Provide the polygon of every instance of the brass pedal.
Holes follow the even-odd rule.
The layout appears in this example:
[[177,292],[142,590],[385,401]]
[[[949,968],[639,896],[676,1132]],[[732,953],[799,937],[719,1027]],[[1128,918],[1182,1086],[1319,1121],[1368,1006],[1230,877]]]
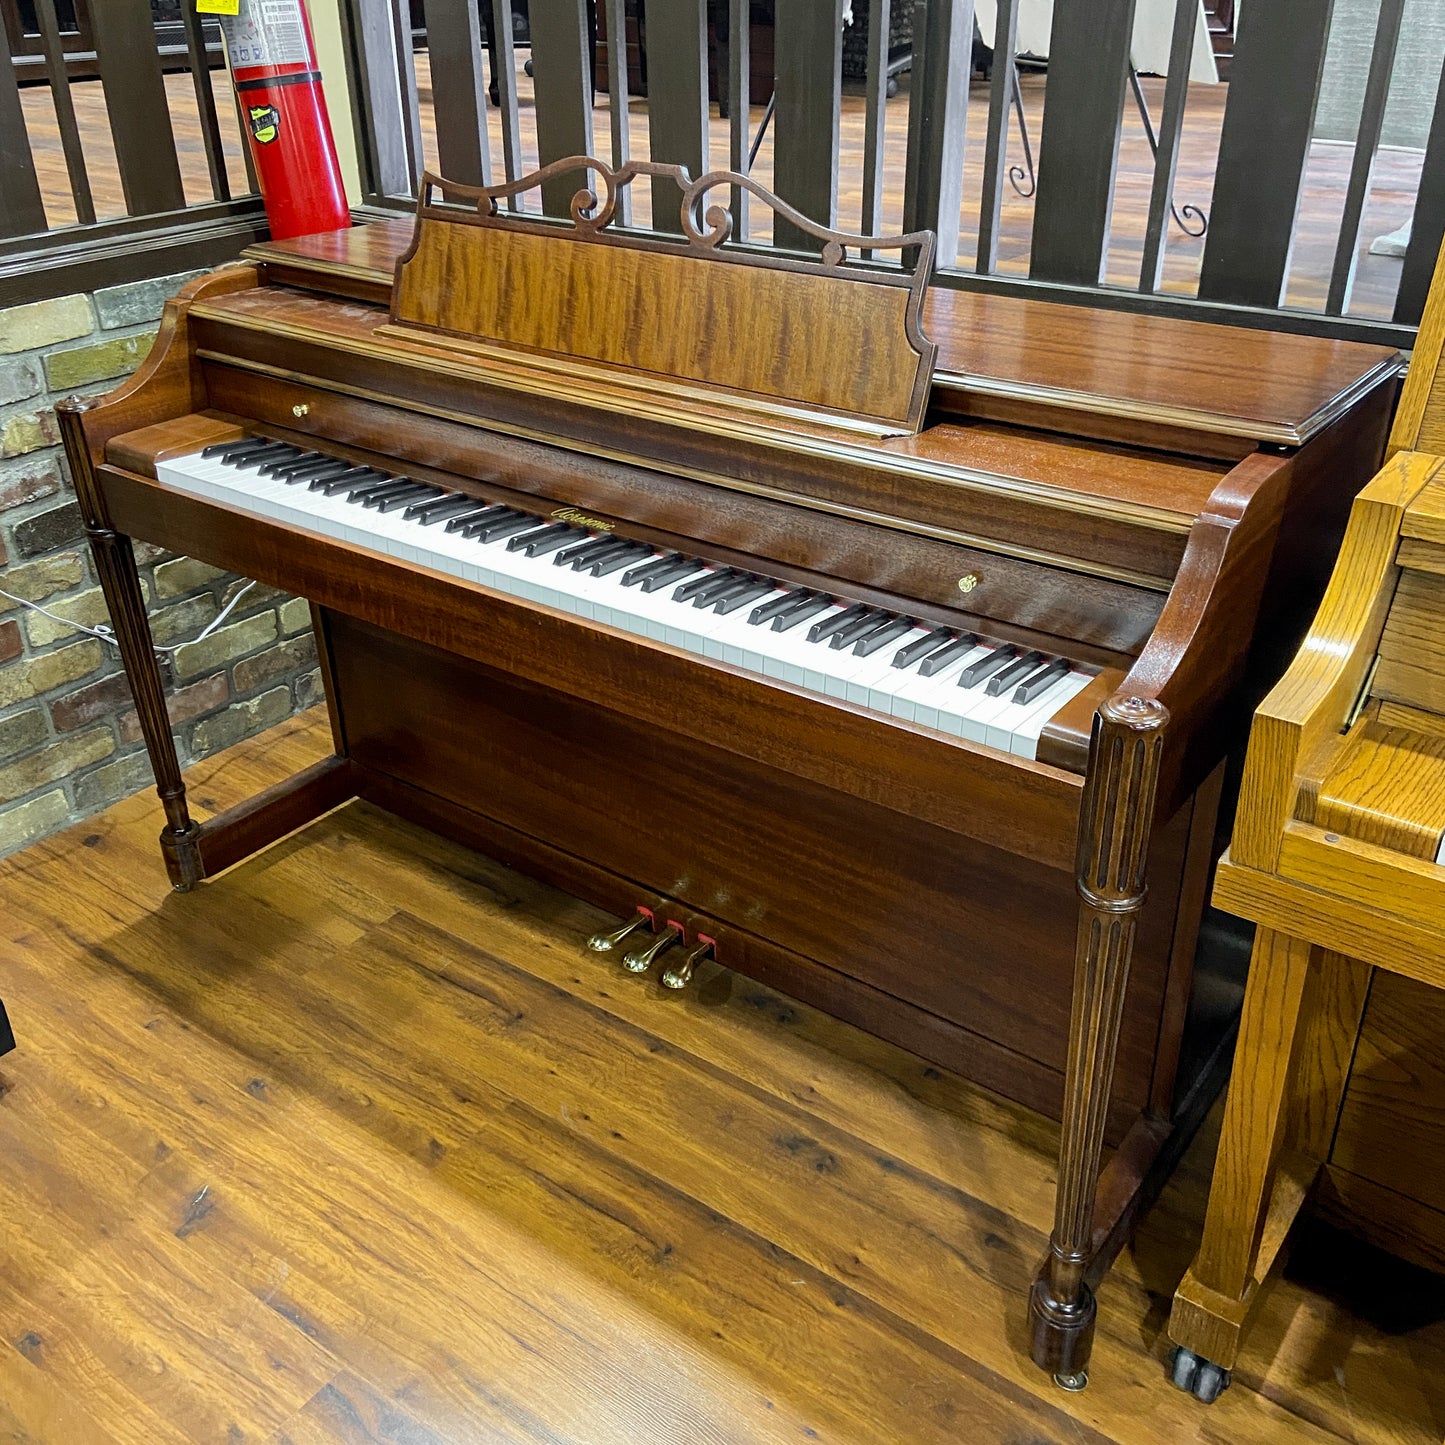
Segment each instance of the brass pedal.
[[714,947],[713,940],[700,940],[675,963],[668,967],[661,976],[662,984],[671,989],[679,990],[685,988],[692,979],[696,965],[711,953]]
[[652,942],[641,948],[632,950],[623,956],[622,964],[627,971],[637,974],[645,973],[662,953],[681,940],[681,930],[669,923]]
[[612,932],[597,932],[588,939],[587,945],[590,950],[600,953],[609,953],[620,947],[627,939],[640,930],[650,928],[652,920],[648,914],[639,911],[631,920]]

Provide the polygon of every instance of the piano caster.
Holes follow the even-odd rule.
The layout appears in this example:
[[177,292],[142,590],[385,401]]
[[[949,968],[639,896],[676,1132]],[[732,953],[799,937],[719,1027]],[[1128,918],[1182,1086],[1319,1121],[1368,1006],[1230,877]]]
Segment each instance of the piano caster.
[[623,956],[622,963],[625,970],[636,974],[646,973],[659,956],[669,948],[681,940],[681,932],[675,925],[668,925],[652,942],[641,948],[632,950]]
[[650,927],[652,920],[646,913],[638,912],[630,921],[612,932],[597,932],[588,939],[587,946],[591,951],[605,954],[617,949],[636,932]]
[[675,963],[667,968],[661,976],[661,983],[670,989],[681,990],[691,981],[696,965],[713,951],[713,944],[710,940],[698,942]]

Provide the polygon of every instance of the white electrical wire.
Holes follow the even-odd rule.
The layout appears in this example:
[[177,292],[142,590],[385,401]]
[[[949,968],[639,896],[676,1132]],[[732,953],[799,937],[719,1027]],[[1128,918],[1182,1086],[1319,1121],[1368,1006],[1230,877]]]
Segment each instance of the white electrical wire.
[[[0,596],[72,629],[119,647],[113,628],[109,624],[87,625],[64,617],[35,602],[0,589]],[[165,646],[153,644],[156,657],[163,658],[192,643],[201,641],[219,627],[249,590],[256,585],[254,581],[249,581],[195,637],[185,642]]]

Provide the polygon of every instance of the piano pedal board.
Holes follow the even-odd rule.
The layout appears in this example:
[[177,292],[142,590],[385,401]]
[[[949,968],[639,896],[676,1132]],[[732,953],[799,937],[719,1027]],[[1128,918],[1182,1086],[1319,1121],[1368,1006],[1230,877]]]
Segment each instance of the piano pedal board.
[[646,974],[665,953],[678,946],[684,950],[676,960],[669,963],[661,975],[661,983],[669,989],[682,990],[690,982],[699,963],[709,956],[716,956],[716,938],[695,931],[689,946],[687,925],[675,919],[661,919],[652,908],[639,904],[632,918],[613,931],[597,931],[586,942],[591,951],[604,954],[614,953],[629,942],[633,945],[621,957],[622,967],[628,972],[639,975]]

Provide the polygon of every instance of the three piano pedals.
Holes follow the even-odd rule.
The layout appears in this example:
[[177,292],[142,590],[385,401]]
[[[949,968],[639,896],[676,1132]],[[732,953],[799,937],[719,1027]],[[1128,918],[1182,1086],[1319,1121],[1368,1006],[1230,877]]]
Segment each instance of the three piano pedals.
[[661,975],[661,983],[668,988],[680,990],[690,982],[697,966],[705,957],[715,956],[716,940],[700,933],[695,934],[691,946],[687,946],[684,925],[671,920],[662,920],[650,909],[639,907],[634,917],[613,932],[597,932],[588,939],[588,947],[599,954],[612,954],[625,948],[621,958],[623,969],[639,975],[647,973],[658,960],[675,949]]

